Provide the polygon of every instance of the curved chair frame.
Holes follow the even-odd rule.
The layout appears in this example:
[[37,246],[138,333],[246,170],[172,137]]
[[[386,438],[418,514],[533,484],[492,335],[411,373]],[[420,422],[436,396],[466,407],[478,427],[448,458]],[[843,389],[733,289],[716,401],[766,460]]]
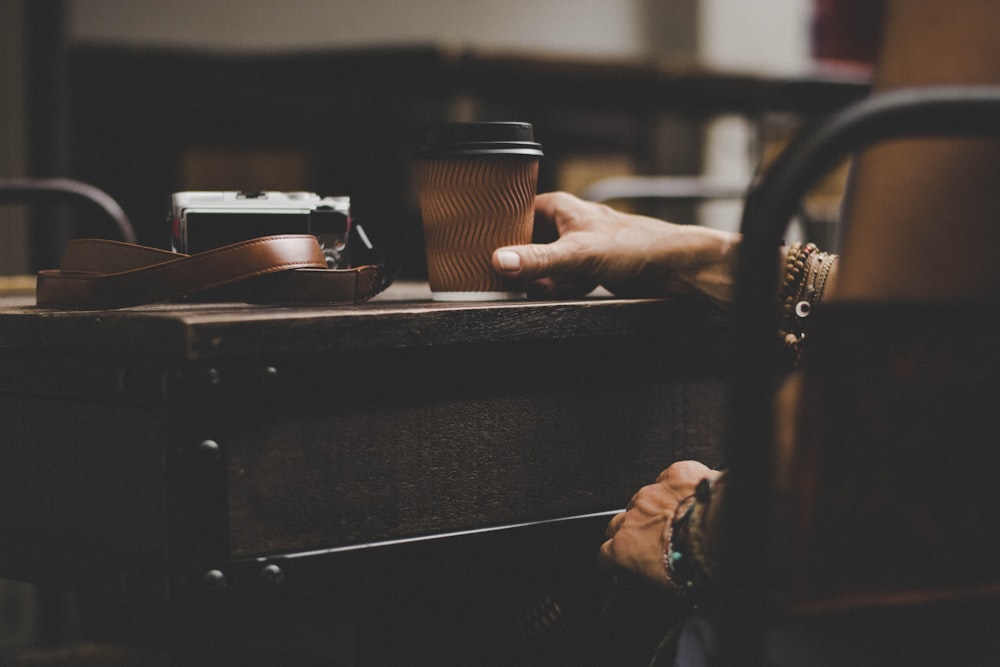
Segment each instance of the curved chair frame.
[[99,208],[115,225],[123,241],[130,243],[136,243],[136,235],[127,216],[119,204],[110,195],[96,187],[73,179],[56,178],[46,179],[14,178],[0,178],[0,203],[13,203],[66,200],[87,202]]

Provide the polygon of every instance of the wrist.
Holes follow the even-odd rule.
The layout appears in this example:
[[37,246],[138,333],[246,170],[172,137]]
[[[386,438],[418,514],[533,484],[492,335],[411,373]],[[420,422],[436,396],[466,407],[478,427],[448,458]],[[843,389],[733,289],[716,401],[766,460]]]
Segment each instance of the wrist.
[[713,480],[705,478],[697,486],[694,494],[680,502],[674,516],[667,538],[663,546],[663,563],[670,586],[680,594],[698,601],[703,598],[719,581],[716,567],[718,545],[711,532],[712,518],[718,510],[719,497],[725,476]]
[[822,299],[838,259],[838,255],[822,252],[813,244],[796,242],[787,247],[782,281],[778,295],[778,303],[780,311],[779,337],[786,350],[793,365],[801,363],[809,316]]
[[678,291],[703,298],[724,307],[732,303],[735,271],[738,250],[743,237],[738,233],[697,226],[687,226],[680,229],[688,237],[681,246],[682,261],[676,263],[678,269],[667,277],[668,283],[675,282],[676,286],[671,290],[674,294]]

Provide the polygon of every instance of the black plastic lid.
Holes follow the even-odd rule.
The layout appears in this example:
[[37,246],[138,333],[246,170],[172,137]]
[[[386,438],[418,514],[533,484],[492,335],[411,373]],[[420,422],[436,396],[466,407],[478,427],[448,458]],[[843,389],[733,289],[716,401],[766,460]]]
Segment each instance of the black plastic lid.
[[472,122],[468,123],[448,123],[437,127],[428,132],[424,143],[415,153],[416,158],[425,158],[503,154],[539,157],[543,155],[541,144],[534,142],[533,127],[530,123],[520,122]]

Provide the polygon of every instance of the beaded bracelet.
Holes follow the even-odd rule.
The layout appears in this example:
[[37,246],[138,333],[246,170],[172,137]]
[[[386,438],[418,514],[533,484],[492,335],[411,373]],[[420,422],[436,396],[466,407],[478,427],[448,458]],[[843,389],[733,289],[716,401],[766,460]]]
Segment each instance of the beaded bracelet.
[[685,539],[695,504],[695,496],[693,495],[680,501],[677,508],[677,512],[671,526],[669,536],[664,545],[663,552],[663,561],[669,581],[674,589],[681,594],[691,594],[697,585],[693,577],[688,576],[690,568],[688,562],[692,557]]
[[679,503],[669,536],[664,546],[663,561],[670,581],[676,591],[689,598],[700,599],[709,589],[710,585],[716,581],[715,568],[707,548],[706,518],[714,493],[724,479],[724,475],[714,482],[704,479],[696,486],[695,493]]
[[793,243],[789,246],[786,257],[784,278],[779,293],[780,314],[779,337],[785,348],[789,353],[793,365],[797,365],[802,360],[802,348],[806,333],[806,320],[822,297],[829,274],[838,259],[838,255],[820,252],[814,244]]
[[799,279],[804,271],[808,259],[811,254],[818,251],[817,245],[811,243],[803,244],[798,241],[788,246],[785,263],[783,283],[779,295],[783,300],[796,292],[799,286]]

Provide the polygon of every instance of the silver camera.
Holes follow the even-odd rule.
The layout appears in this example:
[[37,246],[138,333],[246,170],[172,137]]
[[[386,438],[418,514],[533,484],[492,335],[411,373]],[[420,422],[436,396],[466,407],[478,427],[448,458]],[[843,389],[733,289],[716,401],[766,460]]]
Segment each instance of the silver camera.
[[173,251],[192,254],[253,238],[282,234],[312,234],[318,239],[330,268],[347,268],[351,265],[348,248],[354,226],[354,235],[371,250],[371,245],[362,229],[352,223],[349,196],[322,197],[312,192],[185,191],[172,194],[171,244]]

